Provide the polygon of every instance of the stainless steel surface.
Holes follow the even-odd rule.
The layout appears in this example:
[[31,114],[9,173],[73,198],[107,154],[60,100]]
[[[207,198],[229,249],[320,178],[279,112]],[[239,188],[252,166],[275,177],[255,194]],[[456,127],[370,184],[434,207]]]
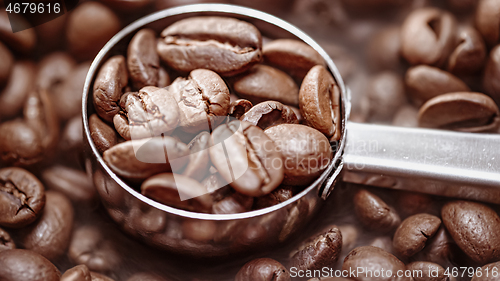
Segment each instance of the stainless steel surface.
[[345,169],[344,180],[351,182],[396,189],[401,189],[417,191],[439,195],[477,200],[494,203],[500,203],[500,134],[481,134],[463,133],[440,130],[404,128],[389,126],[372,125],[347,122],[347,141],[343,159]]
[[[149,244],[178,253],[200,257],[227,256],[236,253],[251,250],[255,251],[287,240],[309,220],[313,217],[323,202],[319,194],[325,190],[329,193],[339,171],[336,166],[344,148],[345,130],[345,120],[347,120],[346,101],[346,90],[339,73],[333,62],[322,48],[310,37],[289,23],[268,14],[255,10],[232,5],[214,4],[199,4],[173,8],[155,13],[138,20],[125,28],[113,37],[103,48],[92,63],[85,82],[82,103],[82,109],[87,170],[92,176],[102,201],[110,216],[120,227],[133,236]],[[172,23],[183,18],[202,15],[216,15],[233,17],[248,21],[257,26],[267,38],[294,38],[304,41],[315,49],[323,57],[341,89],[342,135],[338,148],[329,166],[315,182],[291,199],[269,208],[238,214],[221,215],[196,213],[177,209],[161,204],[142,195],[117,176],[106,164],[91,139],[88,121],[89,116],[94,113],[91,91],[94,79],[101,65],[112,55],[126,53],[126,46],[135,32],[144,27],[149,27],[159,32]]]

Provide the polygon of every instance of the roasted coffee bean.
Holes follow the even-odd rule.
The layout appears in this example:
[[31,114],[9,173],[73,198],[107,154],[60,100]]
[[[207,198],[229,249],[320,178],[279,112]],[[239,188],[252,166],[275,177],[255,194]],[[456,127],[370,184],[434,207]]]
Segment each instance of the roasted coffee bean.
[[250,101],[243,99],[236,99],[238,100],[231,101],[230,106],[229,112],[229,116],[239,119],[247,112],[253,107],[253,105]]
[[199,212],[209,212],[212,207],[212,199],[205,187],[195,180],[182,175],[167,173],[162,173],[148,178],[141,186],[141,190],[142,194],[159,202],[167,205],[182,209]]
[[231,188],[218,172],[214,172],[216,173],[211,173],[211,174],[201,181],[201,183],[206,189],[210,194],[214,202],[217,202],[228,196],[232,194],[232,190]]
[[386,236],[379,236],[381,237],[377,237],[371,241],[371,242],[368,246],[378,247],[379,248],[389,253],[393,253],[394,252],[392,240],[392,237]]
[[308,72],[301,85],[299,95],[299,100],[300,110],[306,124],[318,130],[332,140],[336,141],[340,139],[341,135],[340,97],[340,90],[332,76],[324,66],[316,65]]
[[179,109],[173,95],[165,89],[159,88],[152,86],[142,88],[138,93],[127,93],[123,95],[120,101],[120,106],[123,111],[118,114],[113,118],[114,125],[119,134],[126,140],[135,140],[157,136],[164,134],[169,135],[176,127],[179,122]]
[[98,2],[89,1],[78,6],[69,16],[66,27],[66,38],[69,49],[75,57],[82,59],[92,59],[111,37],[120,30],[120,20],[113,11],[102,4]]
[[277,261],[269,258],[258,258],[260,259],[255,259],[245,264],[238,272],[235,278],[235,281],[251,281],[255,280],[272,281],[290,281],[291,279],[290,274],[286,268],[286,267]]
[[99,152],[99,153],[103,153],[107,150],[114,146],[118,143],[118,139],[115,130],[106,123],[99,118],[96,114],[92,114],[89,119],[89,125],[90,135],[93,141]]
[[186,176],[190,177],[198,181],[200,181],[206,177],[209,171],[210,166],[211,166],[208,149],[210,144],[210,133],[203,131],[194,138],[188,145],[190,152],[189,156],[190,160],[182,174]]
[[7,121],[0,124],[0,162],[15,166],[30,166],[40,162],[43,158],[45,152],[42,143],[41,137],[35,129],[24,121],[20,119],[9,121]]
[[106,272],[114,270],[121,264],[121,256],[118,252],[112,238],[107,237],[101,232],[102,230],[96,225],[85,225],[79,227],[74,230],[68,251],[68,256],[73,263],[86,265],[90,270],[100,272]]
[[342,247],[342,235],[340,231],[336,226],[332,226],[325,232],[308,240],[301,244],[295,252],[291,254],[291,267],[297,268],[297,270],[320,270],[325,267],[333,267],[337,261],[340,255]]
[[279,102],[275,101],[265,101],[254,106],[239,119],[242,121],[248,122],[259,127],[264,130],[269,127],[276,125],[283,124],[299,124],[298,120],[293,110],[287,106]]
[[36,86],[49,91],[52,92],[53,88],[64,81],[69,77],[71,72],[76,66],[76,62],[69,54],[62,52],[55,52],[46,56],[40,61],[36,78],[35,82]]
[[163,211],[147,205],[139,201],[136,201],[140,204],[135,204],[131,207],[126,220],[125,231],[129,226],[134,232],[151,233],[159,233],[164,231],[167,224],[166,215]]
[[177,102],[179,113],[179,126],[184,131],[190,133],[197,133],[203,130],[213,129],[224,120],[229,111],[230,103],[230,97],[229,90],[224,81],[218,74],[212,71],[204,69],[198,69],[192,71],[187,79],[183,78],[177,78],[167,89]]
[[93,101],[96,112],[102,119],[110,123],[117,112],[118,113],[120,109],[118,104],[123,93],[123,89],[127,86],[128,78],[125,59],[123,56],[114,56],[106,61],[101,68],[94,83],[93,92]]
[[444,267],[450,266],[452,261],[454,257],[463,256],[463,252],[460,250],[447,231],[443,224],[432,238],[428,239],[426,247],[422,251],[415,255],[416,260],[424,260],[435,263],[439,264]]
[[483,87],[486,93],[489,94],[498,104],[500,101],[500,83],[498,77],[500,77],[500,44],[491,50],[488,61],[484,70]]
[[0,225],[5,227],[16,228],[23,227],[35,221],[40,216],[45,205],[45,192],[42,183],[32,174],[24,169],[11,167],[13,168],[5,168],[0,170]]
[[401,223],[401,219],[394,209],[388,206],[384,201],[374,194],[366,190],[362,189],[357,192],[354,197],[354,206],[357,217],[363,225],[369,229],[384,232],[390,232],[396,228]]
[[128,46],[127,59],[127,65],[133,87],[138,90],[146,86],[158,86],[159,70],[160,65],[158,53],[156,51],[156,36],[154,31],[150,29],[142,29],[135,34]]
[[299,103],[299,89],[295,82],[289,75],[282,71],[273,67],[264,65],[256,65],[235,80],[233,87],[237,95],[250,101],[255,104],[260,102],[273,100],[284,103],[297,106]]
[[176,22],[162,31],[160,40],[158,43],[157,50],[162,61],[163,61],[171,67],[182,72],[189,72],[196,69],[203,68],[210,69],[224,76],[231,76],[243,72],[255,64],[261,61],[262,55],[261,51],[262,41],[259,30],[249,23],[232,18],[220,17],[190,17]]
[[86,203],[86,204],[94,202],[96,199],[96,190],[91,180],[85,172],[64,166],[56,165],[46,169],[42,172],[41,177],[47,189],[59,192],[65,195],[73,202],[77,204]]
[[481,34],[486,42],[490,47],[496,45],[500,40],[500,19],[498,16],[500,12],[500,3],[495,0],[479,0],[475,16],[475,24],[478,30]]
[[[372,122],[387,122],[391,121],[395,113],[402,105],[406,103],[406,98],[402,78],[394,72],[381,72],[370,79],[368,86],[367,96],[369,103],[368,119]],[[338,120],[339,124],[340,120]]]
[[33,87],[32,81],[35,79],[35,66],[32,62],[24,61],[18,61],[13,66],[5,86],[0,93],[0,117],[12,117],[18,114],[22,109],[26,99]]
[[189,150],[187,146],[173,138],[165,136],[166,137],[157,137],[150,139],[127,141],[116,145],[107,150],[103,154],[103,158],[112,170],[119,175],[131,180],[143,180],[155,174],[174,170],[175,171],[181,170],[186,164],[188,160],[187,155],[189,154]]
[[483,264],[500,259],[500,219],[496,212],[485,205],[479,203],[464,201],[452,201],[443,206],[441,213],[443,223],[453,239],[462,250],[471,258],[476,262]]
[[13,249],[0,252],[0,280],[5,281],[16,281],[20,280],[27,281],[38,281],[42,280],[47,281],[58,281],[61,275],[57,268],[48,260],[42,256],[34,252],[22,249]]
[[418,109],[416,108],[412,105],[404,105],[396,112],[394,116],[392,121],[392,125],[396,126],[407,127],[418,127]]
[[421,64],[441,66],[445,63],[454,46],[457,26],[455,17],[451,13],[435,8],[429,7],[415,10],[406,18],[401,28],[401,51],[402,55],[410,64],[415,65]]
[[419,106],[433,98],[440,95],[452,92],[463,92],[471,90],[462,80],[448,72],[438,69],[439,68],[424,65],[420,65],[409,69],[406,73],[405,82],[410,98],[415,105]]
[[136,273],[127,279],[127,281],[168,281],[165,279],[155,274],[149,273]]
[[0,228],[0,252],[11,249],[15,249],[16,247],[15,243],[9,234],[9,233],[4,230],[5,229]]
[[[396,272],[400,271],[403,272],[406,268],[405,264],[391,254],[379,248],[371,246],[364,246],[353,249],[345,259],[341,270],[356,270],[356,268],[369,266],[370,271],[379,271],[383,269],[385,271]],[[395,274],[381,276],[381,277],[376,280],[391,281],[409,281],[413,279],[410,277],[399,277]],[[368,272],[364,272],[352,278],[357,281],[369,280],[373,279],[373,275]]]
[[276,67],[290,74],[300,82],[313,66],[318,65],[326,66],[325,62],[318,52],[304,42],[292,39],[278,39],[270,42],[263,46],[263,50],[264,62]]
[[439,265],[435,263],[428,262],[422,261],[414,262],[406,265],[407,269],[413,272],[420,272],[412,276],[414,281],[445,281],[449,280],[445,273],[445,269]]
[[86,62],[78,65],[70,72],[67,79],[57,88],[52,92],[52,96],[54,101],[54,105],[58,115],[61,120],[67,120],[75,116],[80,115],[81,109],[81,102],[84,83],[90,66],[90,62]]
[[487,52],[485,44],[481,36],[476,29],[470,27],[460,28],[457,38],[458,44],[450,55],[447,68],[451,73],[460,74],[473,74],[481,70],[485,62]]
[[72,231],[74,211],[70,201],[67,197],[60,193],[52,191],[46,191],[46,202],[43,213],[37,221],[25,228],[19,231],[19,237],[20,245],[24,248],[35,252],[52,261],[56,261],[60,257],[65,254],[70,242]]
[[11,73],[14,63],[14,58],[12,54],[8,48],[2,43],[0,41],[0,61],[2,61],[2,63],[0,66],[0,86],[3,86],[7,81]]
[[333,154],[332,149],[328,140],[325,136],[315,129],[303,125],[295,124],[280,124],[266,129],[265,132],[274,143],[279,151],[281,151],[283,164],[285,171],[285,176],[283,182],[284,185],[303,186],[309,184],[315,180],[330,163]]
[[13,32],[11,22],[15,23],[19,26],[30,26],[30,24],[20,15],[16,13],[7,13],[3,8],[0,12],[0,40],[7,45],[13,50],[25,54],[29,53],[35,46],[36,42],[36,35],[33,28],[29,28],[18,32]]
[[293,2],[292,11],[293,16],[301,23],[299,24],[312,28],[316,28],[319,26],[344,26],[348,24],[350,20],[349,16],[340,1],[320,0],[297,0]]
[[260,197],[256,198],[254,203],[255,209],[261,209],[265,208],[284,202],[289,199],[293,198],[293,192],[291,187],[279,187],[267,195]]
[[213,240],[217,229],[216,223],[214,221],[206,220],[185,220],[182,224],[182,229],[184,236],[184,238],[190,240],[198,242],[207,242]]
[[234,121],[218,127],[212,132],[212,145],[209,150],[212,162],[224,179],[237,191],[245,195],[258,197],[268,194],[274,190],[282,182],[284,175],[284,168],[282,164],[282,156],[271,139],[258,127],[246,122]]
[[499,127],[499,110],[494,101],[489,97],[481,93],[465,92],[449,93],[434,98],[428,101],[420,108],[419,115],[419,126],[421,127],[445,129],[470,132],[475,132],[496,131]]
[[415,215],[409,217],[402,222],[397,229],[394,235],[393,242],[394,249],[398,256],[405,258],[409,258],[424,248],[428,239],[432,237],[437,231],[441,225],[441,221],[438,217],[423,213]]
[[[494,281],[499,278],[494,274],[491,272],[497,272],[497,271],[500,267],[500,262],[494,262],[496,263],[491,263],[484,266],[479,269],[476,270],[474,275],[471,281]],[[485,275],[485,272],[489,272],[487,273]]]
[[74,267],[67,270],[61,277],[60,281],[92,281],[90,271],[86,265],[78,265]]
[[236,192],[226,197],[215,203],[212,208],[213,213],[218,214],[224,214],[241,213],[246,212],[251,210],[254,202],[254,198]]
[[402,68],[401,45],[400,35],[401,31],[399,26],[391,26],[381,30],[370,39],[366,52],[368,63],[371,69],[380,71],[385,70],[390,70],[397,71]]

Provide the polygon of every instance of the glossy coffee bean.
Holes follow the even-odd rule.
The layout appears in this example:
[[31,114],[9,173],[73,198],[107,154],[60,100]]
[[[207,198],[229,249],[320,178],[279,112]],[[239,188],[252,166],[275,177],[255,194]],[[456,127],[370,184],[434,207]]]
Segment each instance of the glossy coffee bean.
[[293,110],[289,107],[279,102],[275,101],[266,101],[255,105],[243,115],[240,119],[242,121],[248,122],[259,127],[264,130],[269,127],[276,125],[283,124],[299,124],[298,120]]
[[54,100],[54,105],[58,115],[61,120],[67,120],[73,117],[80,115],[81,109],[81,103],[84,83],[90,66],[90,62],[85,62],[76,66],[69,74],[67,79],[57,88],[52,92],[52,96]]
[[264,62],[280,69],[291,75],[296,79],[300,81],[304,78],[311,68],[317,65],[327,66],[319,53],[311,47],[303,42],[293,39],[277,39],[268,43],[263,46],[263,50]]
[[320,234],[306,241],[300,246],[296,252],[291,254],[291,267],[295,267],[298,270],[320,270],[325,267],[333,267],[337,261],[340,255],[342,247],[342,235],[339,229],[335,226],[329,228],[326,232]]
[[231,101],[229,111],[229,116],[239,119],[247,112],[253,107],[253,105],[250,101],[243,99],[236,99],[238,100]]
[[95,145],[100,153],[103,153],[118,143],[117,135],[114,129],[106,123],[99,118],[96,114],[92,114],[89,119],[89,126],[90,134]]
[[481,93],[465,92],[449,93],[434,98],[426,102],[421,108],[419,112],[419,127],[436,128],[463,131],[472,132],[495,131],[499,128],[498,122],[499,110],[494,101],[489,97]]
[[65,156],[71,156],[67,157],[77,156],[72,159],[78,159],[83,152],[83,131],[82,116],[76,116],[67,121],[65,126],[61,134],[60,147],[59,145],[60,150],[64,153]]
[[123,95],[119,104],[122,109],[113,119],[114,126],[118,133],[126,140],[135,140],[157,136],[159,136],[164,133],[168,135],[174,130],[179,122],[179,110],[173,95],[165,89],[159,88],[152,86],[142,88],[139,92],[129,93]]
[[5,87],[0,90],[0,117],[13,117],[19,113],[22,109],[26,99],[33,87],[32,81],[34,81],[36,73],[35,66],[32,62],[26,61],[18,61],[13,66],[6,82]]
[[43,158],[45,152],[40,135],[34,128],[21,119],[15,119],[17,120],[7,121],[0,124],[0,162],[15,166],[30,166],[40,162]]
[[36,86],[41,88],[46,89],[52,92],[55,86],[62,83],[69,77],[69,75],[76,65],[76,61],[68,54],[63,52],[54,52],[44,57],[40,62],[38,66],[38,70],[36,78]]
[[120,29],[120,20],[113,11],[102,4],[98,2],[89,1],[78,6],[69,16],[66,28],[66,38],[69,50],[71,51],[73,55],[81,59],[92,59],[111,37],[117,33]]
[[[406,268],[405,264],[398,259],[393,255],[379,248],[371,246],[364,246],[353,249],[345,259],[341,270],[356,270],[356,268],[369,266],[369,269],[373,271],[380,271],[383,269],[384,271],[397,272],[400,270],[404,271]],[[376,280],[393,281],[409,281],[413,279],[410,277],[399,277],[395,274],[385,275],[378,278]],[[370,280],[372,279],[369,272],[364,272],[352,278],[357,281]]]
[[271,280],[280,281],[287,281],[291,280],[290,274],[286,268],[286,267],[277,261],[269,258],[260,258],[251,261],[245,264],[238,272],[235,278],[235,281],[245,281],[258,280],[273,281]]
[[93,102],[97,113],[104,121],[111,122],[116,113],[118,113],[120,109],[118,104],[123,93],[123,89],[127,86],[128,80],[125,58],[122,56],[114,56],[107,60],[103,65],[99,71],[93,87]]
[[486,42],[490,47],[495,45],[499,42],[500,38],[500,20],[498,16],[500,12],[500,2],[493,0],[479,0],[475,16],[475,23],[476,27],[483,37]]
[[500,77],[500,44],[491,50],[484,72],[483,83],[483,87],[486,93],[490,95],[497,103],[500,102],[500,83],[498,77]]
[[471,258],[476,262],[483,264],[500,259],[500,219],[496,212],[487,206],[479,203],[464,201],[452,201],[443,206],[441,213],[443,223],[453,239],[462,250]]
[[68,251],[68,256],[73,263],[86,265],[91,271],[103,272],[114,271],[120,264],[122,259],[116,248],[116,246],[110,238],[104,235],[103,230],[96,225],[84,225],[78,227],[74,230]]
[[441,66],[445,63],[454,46],[457,26],[455,17],[448,12],[435,8],[430,8],[415,9],[406,19],[401,28],[401,51],[402,55],[410,64],[415,65],[421,64]]
[[141,190],[142,194],[161,203],[178,208],[198,212],[209,212],[212,207],[212,200],[205,187],[203,186],[195,180],[182,175],[167,173],[162,173],[148,178],[141,186]]
[[369,81],[367,92],[369,103],[368,119],[372,122],[387,122],[391,121],[395,113],[402,105],[406,103],[406,99],[403,81],[396,73],[386,71],[373,76]]
[[444,267],[451,265],[451,261],[456,257],[465,255],[462,253],[446,229],[443,224],[432,238],[428,239],[426,247],[414,257],[419,260],[423,260],[431,262],[436,263]]
[[16,247],[15,243],[11,237],[8,232],[1,228],[0,229],[0,252],[11,249],[15,249]]
[[128,278],[127,281],[168,281],[165,279],[155,274],[149,273],[143,272],[145,273],[137,273]]
[[261,51],[262,40],[259,30],[249,23],[232,18],[220,17],[190,17],[176,22],[162,31],[160,40],[158,43],[157,50],[161,60],[171,67],[182,72],[189,72],[196,69],[203,68],[212,70],[224,76],[231,76],[243,72],[255,64],[261,61],[262,56]]
[[283,164],[285,171],[285,177],[282,184],[297,186],[301,186],[309,184],[316,179],[329,164],[333,154],[332,149],[328,140],[322,133],[310,127],[297,124],[280,124],[266,129],[265,132],[274,143],[283,156]]
[[11,21],[16,22],[21,26],[30,26],[28,22],[21,15],[14,13],[7,13],[3,8],[0,12],[0,40],[7,45],[13,50],[20,53],[25,54],[29,53],[35,46],[37,40],[36,35],[33,28],[29,28],[15,33],[12,30]]
[[306,124],[320,131],[332,140],[336,141],[340,139],[341,133],[340,98],[340,90],[331,74],[323,66],[319,65],[313,67],[307,74],[301,85],[299,93],[299,100],[300,110]]
[[255,201],[254,208],[256,209],[260,209],[269,207],[286,201],[287,200],[291,199],[293,196],[293,192],[291,187],[279,187],[269,194],[268,195],[256,198]]
[[40,216],[45,205],[46,198],[44,188],[41,182],[32,174],[24,169],[11,167],[12,168],[5,168],[0,170],[0,225],[11,228],[20,228],[32,223]]
[[401,219],[394,209],[388,206],[384,201],[374,194],[366,190],[359,190],[354,197],[354,206],[357,217],[362,224],[369,229],[378,231],[389,232],[393,230],[401,223]]
[[432,237],[437,231],[441,224],[441,221],[438,217],[423,213],[408,217],[401,223],[394,234],[393,243],[394,249],[398,256],[405,258],[409,258],[424,248],[428,239]]
[[460,28],[457,37],[458,44],[450,55],[447,68],[449,72],[457,74],[473,74],[481,70],[485,62],[487,52],[485,44],[481,36],[476,29],[470,27]]
[[258,127],[246,122],[233,121],[226,125],[222,125],[216,128],[212,134],[212,145],[209,151],[212,162],[224,179],[237,191],[245,195],[252,196],[262,196],[270,193],[282,182],[284,175],[284,168],[282,164],[282,156],[273,142],[263,130]]
[[415,105],[419,106],[434,97],[451,92],[463,92],[471,90],[462,80],[450,73],[434,67],[424,65],[420,65],[409,69],[406,73],[405,78],[405,82],[410,98]]
[[60,281],[92,281],[90,271],[86,265],[78,265],[74,267],[67,270],[61,277]]
[[142,29],[135,34],[128,46],[127,59],[127,65],[133,87],[138,90],[146,86],[158,86],[159,70],[160,65],[158,53],[156,51],[156,35],[154,31],[150,29]]
[[259,64],[253,67],[235,80],[233,87],[237,95],[252,102],[254,104],[272,100],[295,106],[299,104],[298,97],[299,90],[294,80],[289,75],[282,71],[273,67]]
[[407,270],[411,270],[413,272],[420,272],[412,276],[414,281],[444,281],[449,280],[445,273],[445,269],[441,266],[435,263],[428,262],[422,261],[413,262],[407,265]]
[[48,260],[42,256],[32,251],[21,249],[13,249],[0,252],[0,280],[11,281],[17,281],[21,280],[26,281],[37,281],[41,280],[48,281],[58,281],[61,275],[58,269]]
[[70,201],[67,197],[60,193],[52,191],[46,191],[46,202],[44,210],[41,216],[36,222],[21,230],[19,234],[20,245],[24,248],[35,252],[54,262],[65,253],[70,242],[72,231],[74,211]]
[[[471,280],[472,281],[493,281],[497,279],[499,277],[495,276],[497,271],[500,267],[500,262],[495,262],[493,263],[487,264],[480,268],[480,270],[476,270],[474,276]],[[491,273],[495,271],[495,274]],[[485,272],[489,272],[487,273],[485,275]]]
[[371,69],[376,70],[390,70],[397,71],[402,68],[401,45],[400,35],[401,31],[399,26],[391,26],[381,30],[372,37],[367,47],[366,52],[368,63]]
[[8,48],[2,43],[0,41],[0,61],[4,62],[0,65],[0,86],[4,86],[7,81],[10,75],[12,68],[14,64],[14,58],[12,54]]
[[59,192],[63,194],[76,204],[87,203],[92,203],[97,198],[96,190],[92,182],[85,172],[64,166],[56,165],[46,169],[42,172],[41,177],[47,189]]
[[189,162],[184,170],[182,174],[186,176],[190,177],[198,181],[202,180],[206,177],[209,172],[209,169],[211,165],[210,158],[208,150],[210,143],[210,133],[203,131],[194,138],[188,145],[190,152],[189,158]]

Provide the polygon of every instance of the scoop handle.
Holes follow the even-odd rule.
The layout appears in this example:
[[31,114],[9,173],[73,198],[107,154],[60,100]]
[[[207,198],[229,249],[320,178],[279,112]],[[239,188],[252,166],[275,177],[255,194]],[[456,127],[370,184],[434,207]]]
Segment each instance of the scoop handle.
[[343,158],[343,181],[395,189],[414,191],[450,197],[454,197],[500,204],[500,134],[482,134],[464,133],[439,130],[363,124],[347,121],[347,140]]

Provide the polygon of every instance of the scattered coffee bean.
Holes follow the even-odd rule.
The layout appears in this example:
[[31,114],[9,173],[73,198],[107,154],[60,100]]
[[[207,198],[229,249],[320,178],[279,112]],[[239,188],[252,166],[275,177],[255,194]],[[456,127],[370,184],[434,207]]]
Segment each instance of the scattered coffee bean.
[[290,281],[291,279],[290,274],[286,268],[282,264],[275,260],[268,258],[259,258],[251,261],[247,263],[240,269],[235,278],[235,281],[250,281],[254,280],[273,281]]
[[102,153],[107,150],[114,146],[118,143],[117,135],[113,128],[104,122],[96,114],[92,114],[89,119],[89,128],[91,137],[99,152]]
[[27,281],[38,281],[42,280],[47,281],[58,281],[61,275],[58,269],[48,260],[42,256],[32,251],[21,249],[13,249],[0,252],[0,280],[11,281],[16,281],[20,280]]
[[478,30],[481,34],[486,42],[490,47],[498,43],[500,39],[500,20],[498,16],[500,12],[500,2],[493,0],[479,0],[476,11],[475,18],[475,24]]
[[158,53],[156,51],[156,36],[154,31],[150,29],[142,29],[136,33],[130,42],[128,48],[127,63],[128,69],[133,86],[136,89],[140,89],[146,86],[157,86],[159,78],[159,67],[160,65]]
[[477,270],[476,269],[474,277],[470,280],[473,281],[494,281],[498,278],[498,276],[492,276],[497,274],[484,274],[484,272],[497,272],[497,271],[500,267],[500,262],[494,262],[496,263],[491,263],[484,266],[479,269],[481,270]]
[[0,93],[0,117],[12,117],[18,114],[22,109],[26,99],[33,87],[32,81],[35,79],[35,66],[32,62],[24,61],[18,61],[13,65],[5,86]]
[[366,190],[362,189],[357,192],[354,197],[354,206],[357,217],[363,225],[369,229],[384,232],[390,232],[396,228],[401,223],[401,219],[394,209],[388,206],[384,201],[374,194]]
[[96,190],[91,180],[85,172],[64,166],[56,165],[46,169],[42,172],[41,177],[47,189],[59,192],[67,196],[70,200],[76,204],[87,203],[93,203],[96,199]]
[[448,65],[447,69],[452,73],[459,74],[473,74],[479,71],[484,65],[487,53],[485,44],[481,36],[476,29],[470,27],[460,28],[457,38],[459,43],[449,57]]
[[445,269],[441,266],[435,263],[421,261],[417,261],[406,265],[407,269],[413,272],[418,272],[418,274],[412,275],[414,281],[445,281],[450,277],[445,275]]
[[428,239],[432,237],[437,231],[441,224],[441,220],[435,216],[427,214],[418,214],[409,217],[402,222],[397,229],[394,235],[393,242],[393,246],[396,253],[403,258],[409,258],[424,248]]

